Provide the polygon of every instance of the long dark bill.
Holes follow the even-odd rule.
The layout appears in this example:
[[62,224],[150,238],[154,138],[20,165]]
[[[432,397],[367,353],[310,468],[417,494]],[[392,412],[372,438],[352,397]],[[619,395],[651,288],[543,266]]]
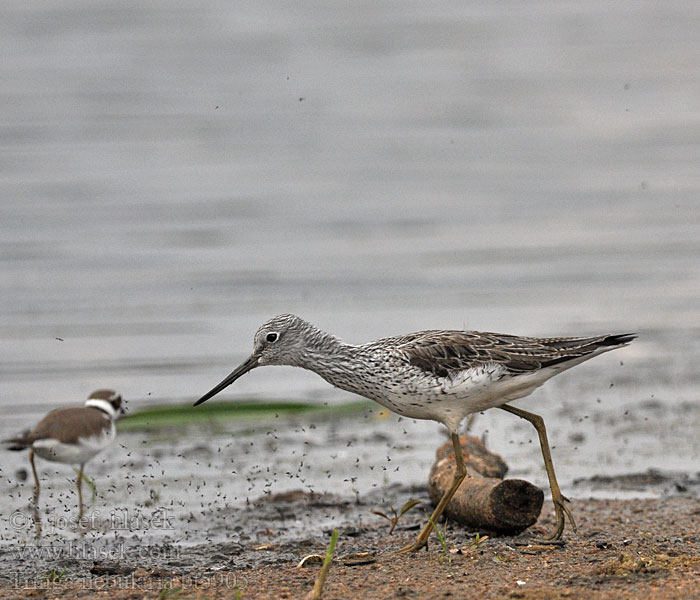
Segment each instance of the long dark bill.
[[258,366],[258,355],[253,354],[242,364],[230,374],[220,383],[194,403],[194,406],[198,406],[214,396],[230,385],[243,375],[257,366]]

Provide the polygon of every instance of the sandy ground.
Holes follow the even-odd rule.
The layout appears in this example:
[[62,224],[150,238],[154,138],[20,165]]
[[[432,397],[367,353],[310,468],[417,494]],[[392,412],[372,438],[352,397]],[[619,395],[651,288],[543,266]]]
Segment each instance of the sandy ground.
[[[0,598],[92,598],[300,598],[312,589],[321,564],[311,558],[302,569],[296,566],[307,554],[324,554],[331,532],[280,542],[285,520],[303,511],[313,520],[326,518],[329,511],[344,514],[335,559],[324,588],[324,598],[449,598],[476,594],[483,598],[700,598],[700,501],[690,497],[627,500],[577,499],[571,504],[578,521],[578,534],[567,530],[563,544],[548,545],[537,542],[552,527],[551,503],[546,502],[541,519],[528,531],[516,537],[490,537],[477,544],[475,533],[444,523],[445,546],[433,535],[430,550],[411,555],[390,553],[415,537],[423,515],[419,507],[405,515],[393,535],[388,536],[388,527],[369,513],[370,506],[329,496],[298,492],[271,496],[246,507],[250,517],[260,519],[257,541],[160,547],[146,552],[135,544],[110,557],[60,558],[39,567],[26,560],[9,561],[5,550]],[[391,492],[395,499],[420,496],[420,491],[394,485]],[[368,518],[350,524],[359,512]]]

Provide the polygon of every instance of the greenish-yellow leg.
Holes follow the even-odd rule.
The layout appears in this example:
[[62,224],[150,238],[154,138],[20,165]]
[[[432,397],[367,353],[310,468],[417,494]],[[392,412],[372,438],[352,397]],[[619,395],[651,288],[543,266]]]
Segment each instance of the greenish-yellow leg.
[[521,409],[505,405],[499,407],[503,410],[531,422],[537,431],[550,487],[555,510],[556,520],[556,525],[554,531],[546,538],[551,540],[560,538],[563,532],[565,525],[565,514],[568,519],[574,532],[576,532],[576,525],[572,514],[566,504],[570,500],[562,495],[555,474],[544,421],[541,416],[526,411]]
[[458,434],[452,433],[451,436],[455,452],[456,468],[452,483],[450,487],[443,495],[428,521],[416,539],[414,543],[400,549],[398,552],[414,552],[428,545],[428,539],[435,523],[436,525],[439,518],[447,505],[452,498],[467,474]]

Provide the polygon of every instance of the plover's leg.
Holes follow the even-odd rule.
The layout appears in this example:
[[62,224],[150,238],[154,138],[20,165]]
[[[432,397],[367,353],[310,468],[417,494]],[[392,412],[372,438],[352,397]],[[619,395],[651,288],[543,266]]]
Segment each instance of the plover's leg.
[[38,503],[40,492],[40,484],[35,465],[34,456],[34,451],[30,447],[29,454],[29,458],[33,474],[35,481],[35,487],[33,499],[35,507]]
[[458,434],[452,432],[451,436],[455,452],[456,468],[452,483],[449,489],[446,490],[428,521],[418,536],[414,543],[400,549],[398,552],[413,552],[425,547],[427,548],[429,536],[448,503],[452,498],[467,474],[459,438]]
[[36,537],[40,538],[42,533],[41,528],[41,521],[39,511],[39,506],[38,504],[40,492],[40,484],[35,465],[34,456],[34,452],[30,447],[29,454],[29,458],[35,481],[35,486],[33,498],[32,515],[34,523]]
[[77,479],[78,500],[79,504],[79,513],[78,518],[81,519],[83,515],[82,485],[83,473],[84,464],[81,464],[78,472]]
[[563,532],[565,524],[564,514],[568,519],[574,532],[577,530],[574,518],[565,502],[569,502],[568,498],[562,495],[555,474],[544,421],[541,416],[526,411],[519,408],[504,405],[499,407],[503,410],[520,417],[530,422],[534,426],[537,431],[550,487],[555,510],[556,520],[555,530],[546,538],[551,540],[560,538]]

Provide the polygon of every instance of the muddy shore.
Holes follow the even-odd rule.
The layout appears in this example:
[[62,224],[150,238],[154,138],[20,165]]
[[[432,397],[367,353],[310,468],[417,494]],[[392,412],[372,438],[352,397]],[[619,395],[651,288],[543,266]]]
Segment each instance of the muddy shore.
[[[482,537],[455,524],[443,523],[445,546],[433,534],[429,551],[410,556],[390,554],[413,539],[430,510],[426,477],[442,436],[436,424],[403,421],[368,411],[283,415],[277,406],[267,419],[229,421],[220,417],[186,427],[171,425],[121,431],[120,442],[88,467],[97,492],[88,496],[84,521],[76,524],[74,474],[65,466],[40,463],[42,538],[35,538],[29,515],[32,487],[24,454],[8,453],[0,488],[6,498],[0,535],[0,598],[300,598],[310,591],[321,565],[311,559],[305,568],[296,568],[304,556],[324,553],[334,527],[340,532],[335,559],[325,586],[324,598],[426,598],[477,595],[486,598],[700,598],[700,475],[686,463],[668,460],[668,469],[652,468],[654,445],[644,443],[648,411],[669,421],[676,413],[673,406],[641,406],[636,417],[624,407],[594,403],[590,421],[610,426],[610,434],[596,436],[596,447],[577,433],[581,420],[557,412],[551,437],[564,443],[555,452],[561,482],[579,526],[576,534],[567,527],[564,545],[544,545],[537,542],[553,525],[551,501],[546,500],[538,523],[517,537]],[[491,419],[489,412],[476,423],[503,449],[513,477],[524,477],[546,490],[538,449],[531,443],[532,433],[516,420]],[[592,460],[596,451],[610,457],[618,428],[628,443],[615,456],[629,468],[620,473]],[[412,498],[422,502],[403,516],[391,536],[388,522],[371,511],[390,513]],[[684,424],[691,428],[700,413],[695,405],[683,405]],[[604,417],[604,410],[619,412],[618,419]]]
[[[443,524],[444,545],[433,535],[429,550],[412,555],[397,555],[390,552],[411,540],[420,525],[427,502],[403,516],[393,535],[388,536],[388,525],[370,513],[379,497],[359,501],[329,495],[292,492],[263,498],[240,510],[255,523],[253,539],[222,543],[187,545],[165,543],[148,548],[123,539],[115,543],[113,555],[45,557],[36,561],[21,560],[16,552],[4,551],[0,598],[80,597],[141,598],[301,598],[311,589],[321,564],[311,558],[302,569],[296,566],[308,554],[323,554],[331,533],[330,528],[318,534],[315,526],[295,540],[284,539],[285,522],[301,514],[312,524],[332,517],[340,532],[335,558],[324,590],[324,598],[419,598],[464,597],[475,594],[483,598],[700,598],[700,501],[690,496],[632,500],[576,499],[571,503],[578,522],[578,533],[567,531],[562,544],[549,545],[538,542],[553,524],[551,502],[546,502],[539,522],[520,536],[483,538],[449,523]],[[393,485],[381,499],[396,505],[406,497],[428,499],[422,490]]]

